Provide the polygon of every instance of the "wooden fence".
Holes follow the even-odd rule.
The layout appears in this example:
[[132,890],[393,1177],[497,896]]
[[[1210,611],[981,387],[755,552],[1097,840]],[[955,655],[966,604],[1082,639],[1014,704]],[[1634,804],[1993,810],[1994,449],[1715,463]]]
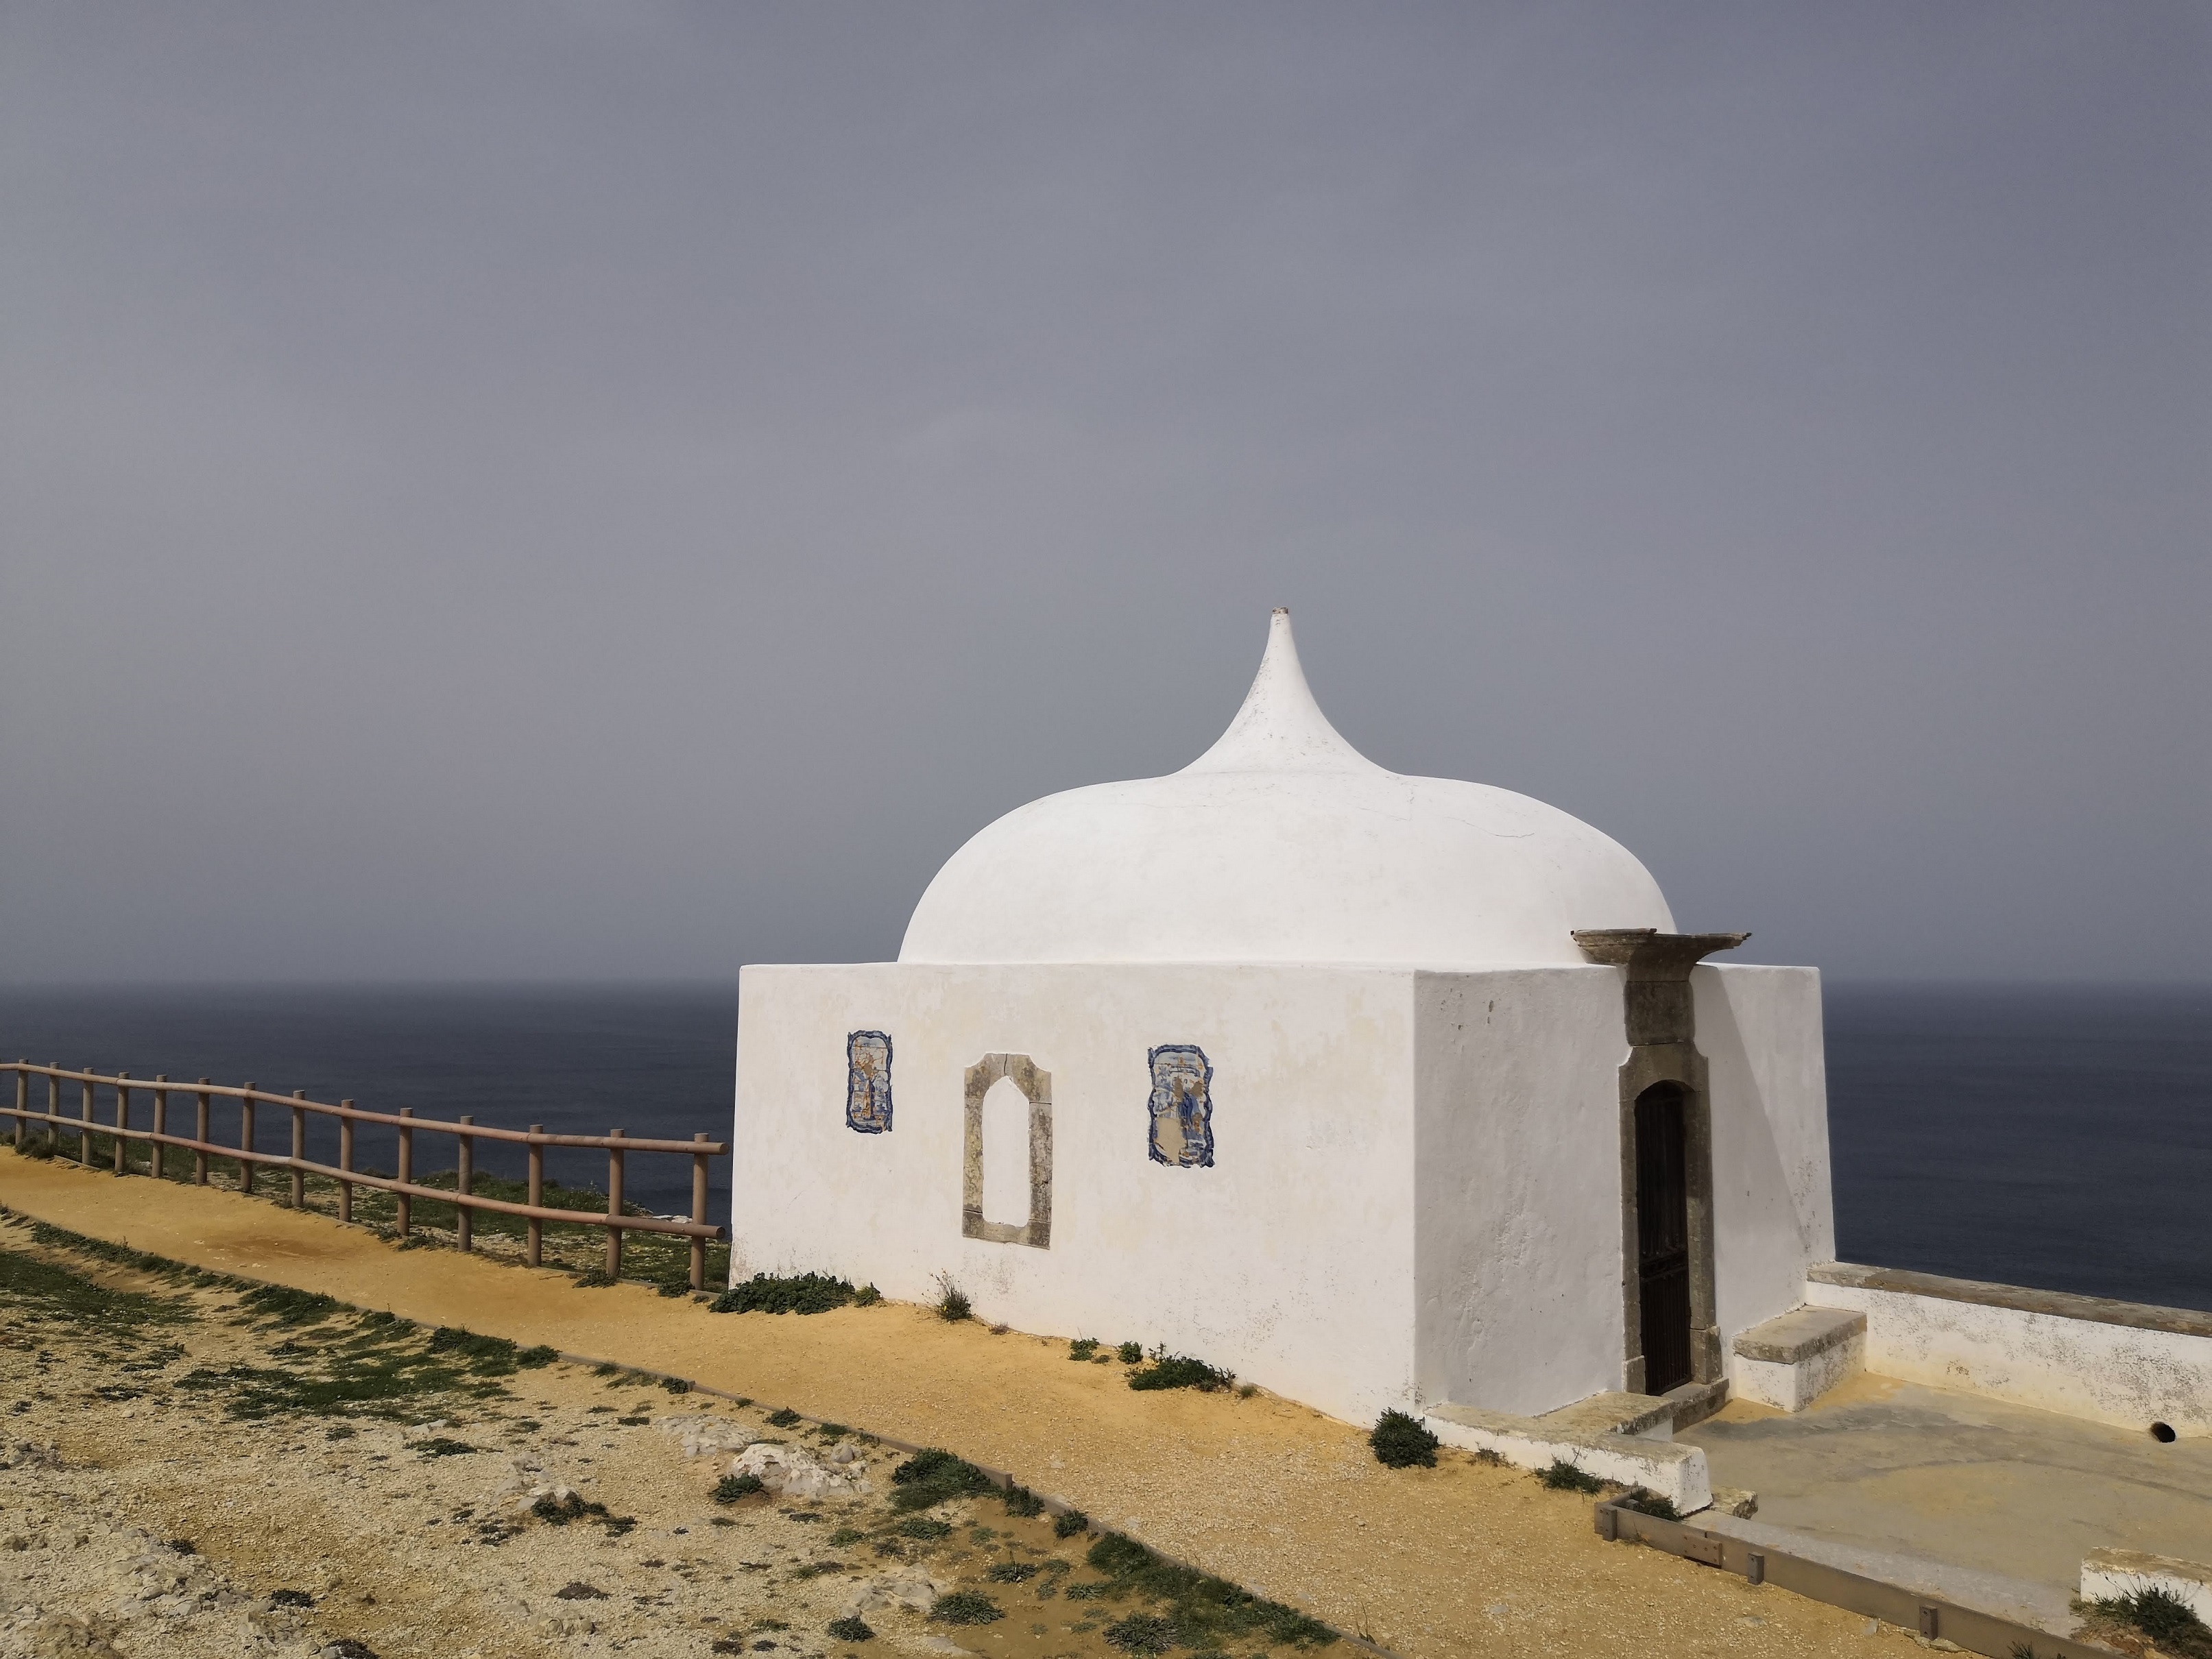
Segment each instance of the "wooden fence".
[[[527,1218],[527,1261],[541,1266],[544,1223],[552,1221],[605,1228],[605,1273],[618,1277],[625,1232],[675,1233],[690,1238],[690,1285],[703,1290],[707,1243],[726,1236],[726,1229],[707,1221],[709,1158],[729,1155],[730,1146],[697,1133],[690,1142],[631,1138],[617,1129],[605,1136],[549,1133],[535,1124],[526,1132],[483,1127],[465,1115],[452,1122],[416,1117],[410,1108],[392,1115],[360,1109],[349,1099],[333,1105],[258,1090],[252,1085],[173,1085],[165,1075],[148,1081],[21,1061],[0,1063],[0,1073],[15,1073],[14,1106],[0,1105],[0,1115],[13,1116],[17,1150],[25,1148],[35,1124],[58,1150],[63,1135],[76,1135],[79,1161],[91,1166],[94,1132],[113,1139],[113,1173],[126,1174],[125,1146],[133,1141],[149,1145],[150,1173],[166,1176],[170,1147],[192,1155],[195,1182],[207,1184],[211,1157],[237,1163],[242,1192],[253,1193],[258,1168],[288,1172],[292,1207],[302,1207],[307,1176],[326,1176],[338,1185],[338,1219],[351,1222],[354,1188],[364,1187],[396,1195],[398,1234],[408,1237],[416,1198],[456,1206],[459,1248],[472,1249],[472,1212],[484,1211]],[[690,1219],[623,1214],[624,1159],[632,1153],[687,1156],[694,1161]],[[544,1147],[605,1149],[609,1158],[605,1215],[543,1205]],[[527,1146],[529,1202],[519,1204],[474,1194],[474,1151],[480,1139]],[[416,1135],[451,1134],[457,1140],[456,1186],[453,1191],[417,1184],[413,1178]],[[392,1127],[398,1137],[397,1178],[363,1172],[355,1166],[355,1127],[362,1123]],[[290,1152],[262,1152],[255,1146],[255,1108],[263,1102],[290,1112]],[[339,1152],[336,1166],[312,1161],[305,1153],[308,1114],[337,1119]],[[216,1097],[239,1102],[240,1127],[238,1144],[222,1144],[210,1138],[210,1110]],[[191,1134],[169,1133],[171,1093],[190,1094],[195,1104]],[[151,1093],[151,1128],[134,1126],[131,1096]],[[81,1110],[67,1116],[61,1107],[64,1084],[81,1085]],[[95,1091],[113,1091],[112,1121],[95,1121]],[[32,1078],[46,1079],[44,1110],[33,1109],[29,1099]]]

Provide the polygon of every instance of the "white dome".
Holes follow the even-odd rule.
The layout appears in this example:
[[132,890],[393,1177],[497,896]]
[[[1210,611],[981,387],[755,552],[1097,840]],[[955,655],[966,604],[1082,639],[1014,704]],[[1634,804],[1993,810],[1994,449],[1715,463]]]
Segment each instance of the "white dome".
[[1358,755],[1319,710],[1299,666],[1287,611],[1275,611],[1260,673],[1224,736],[1188,768],[1164,777],[1094,786],[1048,797],[1002,817],[970,839],[936,875],[910,919],[899,960],[936,963],[1068,962],[1388,963],[1461,965],[1584,963],[1573,929],[1674,927],[1658,884],[1627,849],[1573,817],[1523,795],[1474,783],[1395,775]]

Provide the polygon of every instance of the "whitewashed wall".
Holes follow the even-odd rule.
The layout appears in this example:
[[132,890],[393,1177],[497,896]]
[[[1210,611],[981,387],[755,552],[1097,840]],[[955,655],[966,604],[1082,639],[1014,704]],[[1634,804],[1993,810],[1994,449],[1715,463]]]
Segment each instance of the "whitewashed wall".
[[1739,1333],[1803,1303],[1807,1267],[1834,1258],[1834,1230],[1820,980],[1809,968],[1702,964],[1692,970],[1697,1043],[1708,1062],[1713,1123],[1716,1303],[1724,1355]]
[[1424,1400],[1533,1414],[1621,1385],[1623,1367],[1619,1070],[1626,1057],[1620,970],[1583,966],[1419,975],[1416,985],[1418,1066],[1416,1275],[1419,1296],[1419,1382]]
[[[1412,1397],[1413,1374],[1413,974],[1397,970],[1244,967],[872,964],[746,968],[742,977],[734,1164],[734,1272],[828,1270],[905,1299],[930,1299],[934,1273],[948,1270],[974,1299],[979,1316],[1037,1333],[1164,1343],[1339,1416],[1361,1421]],[[962,1237],[963,1082],[965,1067],[993,1051],[1026,1053],[1051,1075],[1055,1120],[1053,1233],[1048,1250]],[[1148,1160],[1149,1046],[1197,1042],[1212,1060],[1215,1168],[1170,1169]],[[845,1127],[847,1033],[880,1029],[892,1036],[895,1128],[885,1135],[860,1134]]]

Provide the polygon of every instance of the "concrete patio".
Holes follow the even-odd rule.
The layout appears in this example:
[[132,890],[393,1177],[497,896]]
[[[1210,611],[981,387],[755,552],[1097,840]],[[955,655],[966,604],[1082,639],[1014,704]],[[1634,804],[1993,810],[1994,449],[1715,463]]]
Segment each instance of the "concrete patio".
[[1740,1401],[1675,1437],[1705,1449],[1714,1486],[1753,1489],[1759,1501],[1755,1518],[1708,1521],[1716,1528],[2063,1633],[2073,1627],[2067,1604],[2090,1550],[2116,1547],[2199,1562],[2212,1561],[2212,1438],[2188,1437],[2166,1444],[2139,1432],[1863,1373],[1795,1415]]

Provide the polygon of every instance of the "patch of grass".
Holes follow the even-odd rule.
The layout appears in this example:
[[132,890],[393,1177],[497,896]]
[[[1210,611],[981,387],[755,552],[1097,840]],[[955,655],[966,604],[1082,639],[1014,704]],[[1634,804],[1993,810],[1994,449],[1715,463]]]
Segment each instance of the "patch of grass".
[[574,1288],[603,1288],[611,1287],[618,1282],[616,1279],[601,1269],[589,1269],[577,1274],[571,1282]]
[[826,1542],[832,1547],[844,1547],[864,1540],[866,1534],[860,1529],[848,1526],[838,1528],[830,1534]]
[[859,1307],[875,1306],[883,1300],[881,1292],[872,1281],[860,1286],[854,1294],[853,1305]]
[[406,1449],[418,1452],[426,1458],[434,1458],[477,1454],[481,1449],[447,1437],[434,1437],[430,1438],[406,1443]]
[[811,1272],[796,1276],[780,1276],[761,1273],[741,1284],[732,1285],[709,1304],[712,1312],[722,1313],[818,1314],[852,1304],[857,1294],[854,1286],[845,1279]]
[[852,1431],[848,1425],[832,1422],[825,1422],[817,1425],[815,1432],[820,1439],[826,1443],[833,1443],[851,1434]]
[[1004,1618],[1004,1611],[988,1595],[975,1590],[957,1590],[936,1599],[927,1615],[930,1620],[955,1626],[975,1626],[994,1622]]
[[1151,1659],[1182,1644],[1181,1630],[1172,1619],[1151,1613],[1133,1613],[1106,1626],[1102,1639],[1118,1650]]
[[1662,1495],[1638,1487],[1632,1489],[1618,1500],[1620,1507],[1652,1516],[1670,1520],[1680,1520],[1681,1516],[1673,1501]]
[[1127,1341],[1119,1345],[1115,1352],[1121,1362],[1126,1364],[1136,1364],[1141,1362],[1144,1357],[1141,1344],[1133,1341]]
[[1234,1373],[1219,1370],[1189,1356],[1171,1356],[1162,1352],[1156,1355],[1152,1364],[1129,1375],[1127,1386],[1135,1390],[1160,1390],[1189,1388],[1209,1393],[1229,1389],[1234,1385]]
[[1054,1517],[1053,1529],[1055,1538],[1065,1539],[1087,1531],[1090,1524],[1088,1516],[1080,1510],[1071,1510],[1063,1512]]
[[[1133,1594],[1170,1605],[1167,1615],[1182,1642],[1194,1646],[1218,1645],[1222,1638],[1258,1635],[1271,1643],[1302,1647],[1330,1645],[1339,1639],[1336,1632],[1291,1607],[1253,1595],[1227,1582],[1164,1560],[1134,1540],[1115,1534],[1105,1534],[1092,1545],[1085,1559],[1109,1581],[1105,1593],[1116,1598]],[[1065,1594],[1081,1600],[1082,1586],[1070,1585]]]
[[39,1312],[128,1339],[150,1328],[188,1323],[197,1319],[197,1311],[186,1299],[154,1292],[112,1289],[65,1266],[25,1253],[0,1248],[0,1297],[30,1304]]
[[518,1369],[537,1369],[552,1364],[559,1358],[557,1351],[549,1345],[536,1345],[518,1349],[514,1355],[514,1363]]
[[1021,1583],[1037,1575],[1042,1570],[1036,1563],[1007,1560],[994,1564],[986,1571],[985,1577],[992,1583]]
[[2185,1600],[2161,1587],[2148,1584],[2118,1597],[2100,1599],[2091,1604],[2096,1614],[2111,1623],[2126,1627],[2150,1639],[2161,1651],[2186,1659],[2212,1659],[2212,1632]]
[[858,1643],[872,1640],[876,1633],[858,1615],[848,1615],[831,1621],[825,1628],[825,1633],[836,1640]]
[[1100,1346],[1097,1338],[1082,1338],[1071,1340],[1069,1358],[1072,1362],[1089,1362]]
[[801,1415],[785,1407],[769,1414],[766,1419],[770,1425],[781,1428],[790,1428],[799,1425],[804,1420]]
[[1370,1437],[1370,1444],[1377,1461],[1389,1468],[1435,1467],[1439,1440],[1419,1419],[1402,1411],[1389,1409],[1382,1414]]
[[915,1515],[901,1522],[896,1529],[902,1535],[917,1540],[939,1540],[950,1535],[953,1529],[950,1523],[934,1518]]
[[940,1293],[935,1309],[942,1319],[954,1322],[966,1321],[972,1316],[972,1304],[969,1297],[957,1285],[949,1274],[941,1273],[936,1276]]
[[1562,1457],[1556,1457],[1552,1464],[1538,1473],[1538,1480],[1547,1489],[1587,1493],[1595,1493],[1603,1490],[1605,1481]]
[[1043,1513],[1044,1502],[1024,1486],[1013,1484],[1005,1490],[1002,1495],[1006,1510],[1009,1515],[1024,1518],[1032,1518]]
[[713,1491],[713,1499],[717,1504],[729,1505],[764,1491],[764,1484],[758,1475],[749,1473],[722,1477]]
[[464,1328],[439,1327],[433,1330],[426,1344],[426,1352],[453,1357],[478,1376],[512,1376],[520,1367],[520,1348],[511,1340],[473,1334]]
[[925,1449],[894,1468],[890,1478],[896,1489],[892,1496],[892,1507],[902,1513],[920,1510],[957,1498],[988,1492],[993,1485],[981,1469],[943,1449]]
[[255,1316],[271,1323],[295,1327],[307,1327],[321,1324],[349,1309],[332,1297],[278,1285],[256,1285],[244,1291],[240,1304]]

